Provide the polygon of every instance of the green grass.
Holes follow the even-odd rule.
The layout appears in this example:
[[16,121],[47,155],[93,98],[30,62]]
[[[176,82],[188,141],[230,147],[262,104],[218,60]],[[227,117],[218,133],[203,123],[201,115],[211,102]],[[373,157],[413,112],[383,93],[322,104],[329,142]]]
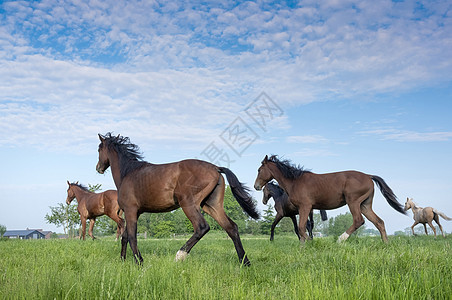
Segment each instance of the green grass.
[[209,233],[193,249],[186,261],[174,262],[175,254],[188,238],[167,240],[139,240],[138,245],[144,259],[142,267],[135,265],[129,247],[127,261],[120,261],[120,243],[108,238],[93,241],[65,240],[38,240],[32,241],[14,240],[0,241],[0,299],[219,299],[450,299],[452,292],[452,263],[451,254],[452,236],[443,237],[390,237],[390,244],[383,244],[379,238],[353,237],[343,244],[337,244],[333,238],[316,239],[301,247],[294,235],[277,235],[274,242],[270,242],[267,236],[242,236],[244,247],[252,263],[252,267],[241,267],[231,240],[221,233]]

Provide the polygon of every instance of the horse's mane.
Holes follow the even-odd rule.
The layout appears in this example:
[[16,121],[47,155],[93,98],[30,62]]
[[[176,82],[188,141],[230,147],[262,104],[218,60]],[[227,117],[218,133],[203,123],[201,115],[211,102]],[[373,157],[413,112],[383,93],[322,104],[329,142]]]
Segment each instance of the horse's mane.
[[273,182],[268,182],[266,185],[266,186],[270,191],[273,195],[271,196],[275,197],[278,197],[282,195],[285,191],[277,184]]
[[142,167],[149,163],[143,161],[143,157],[139,150],[138,146],[130,142],[130,138],[117,135],[119,136],[113,136],[111,132],[109,132],[104,136],[102,136],[108,148],[116,151],[118,155],[120,166],[120,174],[122,179],[129,173]]
[[293,164],[290,160],[280,160],[277,155],[272,155],[268,160],[275,163],[278,168],[282,173],[284,177],[291,179],[296,179],[300,177],[304,174],[307,173],[311,173],[311,171],[305,169],[301,166]]
[[72,183],[70,183],[70,184],[78,187],[85,191],[90,192],[92,192],[84,185],[80,184],[76,182]]

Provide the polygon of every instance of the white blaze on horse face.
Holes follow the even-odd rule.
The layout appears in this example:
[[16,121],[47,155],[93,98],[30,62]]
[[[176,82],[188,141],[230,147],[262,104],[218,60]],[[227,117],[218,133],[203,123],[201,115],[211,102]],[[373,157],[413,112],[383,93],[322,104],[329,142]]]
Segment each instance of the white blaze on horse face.
[[176,253],[175,261],[181,261],[185,260],[188,254],[186,251],[180,250]]
[[349,233],[348,235],[345,231],[341,236],[340,235],[337,242],[339,243],[344,241],[348,239],[349,235]]

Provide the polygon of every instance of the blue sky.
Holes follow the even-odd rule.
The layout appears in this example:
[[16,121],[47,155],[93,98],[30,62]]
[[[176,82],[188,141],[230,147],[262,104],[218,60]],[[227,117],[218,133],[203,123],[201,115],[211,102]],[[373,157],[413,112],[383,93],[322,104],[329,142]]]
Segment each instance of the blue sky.
[[[44,217],[50,207],[66,200],[67,180],[90,184],[101,183],[104,189],[114,188],[111,173],[101,175],[96,173],[98,133],[112,132],[130,137],[141,149],[147,162],[160,163],[195,157],[206,160],[206,149],[213,145],[231,160],[229,167],[251,188],[261,161],[266,154],[278,154],[319,173],[353,169],[383,177],[402,201],[411,196],[421,206],[432,206],[451,216],[452,172],[452,122],[449,115],[452,110],[452,7],[449,1],[321,1],[251,2],[130,1],[3,1],[0,5],[0,152],[2,159],[0,174],[0,223],[9,229],[38,228],[62,231],[46,223]],[[411,226],[412,218],[395,212],[377,191],[374,201],[375,212],[383,218],[390,233]],[[246,112],[246,108],[266,99],[278,107],[280,112],[268,118],[265,128],[261,128]],[[243,142],[238,156],[225,141],[225,133],[235,125],[247,125],[253,138],[250,143]],[[442,221],[444,228],[451,233],[452,222]],[[331,216],[348,210],[343,208],[330,212]],[[254,192],[254,196],[261,202],[261,192]]]

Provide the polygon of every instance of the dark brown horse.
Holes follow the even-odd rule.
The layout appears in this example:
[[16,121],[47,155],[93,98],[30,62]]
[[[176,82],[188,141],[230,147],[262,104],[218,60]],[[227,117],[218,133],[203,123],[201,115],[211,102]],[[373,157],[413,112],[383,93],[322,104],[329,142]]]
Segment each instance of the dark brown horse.
[[143,259],[137,247],[137,219],[144,212],[168,212],[181,207],[185,214],[192,224],[194,229],[194,234],[176,254],[176,260],[183,260],[194,246],[209,230],[209,226],[201,213],[201,208],[216,220],[227,233],[233,242],[241,263],[249,266],[249,261],[243,248],[239,235],[237,226],[226,214],[223,207],[225,188],[225,182],[223,176],[219,173],[224,173],[231,187],[232,193],[245,212],[255,219],[260,218],[253,200],[246,189],[229,169],[216,166],[208,162],[193,159],[165,164],[153,164],[143,161],[137,146],[129,142],[129,138],[120,136],[115,137],[108,133],[104,136],[99,135],[100,140],[99,151],[99,161],[96,168],[99,173],[103,173],[107,168],[111,166],[112,175],[118,190],[118,203],[125,213],[126,229],[122,237],[122,246],[121,257],[125,260],[127,243],[129,243],[136,261],[141,263]]
[[363,214],[367,219],[373,223],[380,232],[382,240],[387,243],[387,236],[383,220],[378,217],[372,209],[372,204],[374,193],[374,186],[372,180],[377,184],[390,206],[402,214],[406,214],[403,208],[392,191],[382,178],[374,175],[369,175],[355,171],[347,171],[325,174],[316,174],[294,165],[287,160],[279,160],[277,156],[271,156],[269,159],[266,155],[258,171],[258,174],[254,186],[256,190],[261,190],[266,183],[273,179],[277,181],[282,188],[286,191],[289,196],[289,200],[299,209],[299,229],[302,243],[306,240],[307,236],[304,230],[311,209],[333,209],[341,207],[347,204],[353,217],[353,223],[351,227],[339,237],[338,242],[345,240],[357,229],[364,223]]
[[[293,223],[295,232],[299,239],[301,238],[299,232],[297,223],[296,216],[299,212],[297,208],[289,201],[287,193],[278,185],[268,181],[263,190],[263,204],[266,206],[270,198],[274,198],[276,214],[274,222],[272,223],[270,241],[273,241],[274,237],[274,230],[278,223],[285,217],[290,217]],[[313,235],[312,231],[314,226],[313,211],[311,210],[306,226],[310,238],[312,239]],[[321,217],[323,221],[327,221],[327,215],[325,210],[320,210]]]
[[71,183],[67,180],[68,186],[66,203],[69,205],[74,198],[76,198],[78,203],[77,209],[79,213],[82,225],[82,232],[80,239],[85,240],[86,230],[86,221],[90,219],[90,225],[88,233],[91,238],[94,239],[93,230],[96,218],[101,216],[106,215],[117,223],[117,229],[116,240],[124,229],[124,221],[121,217],[122,212],[121,212],[117,201],[118,195],[116,190],[108,190],[101,193],[95,193],[89,190],[84,186],[78,183]]

